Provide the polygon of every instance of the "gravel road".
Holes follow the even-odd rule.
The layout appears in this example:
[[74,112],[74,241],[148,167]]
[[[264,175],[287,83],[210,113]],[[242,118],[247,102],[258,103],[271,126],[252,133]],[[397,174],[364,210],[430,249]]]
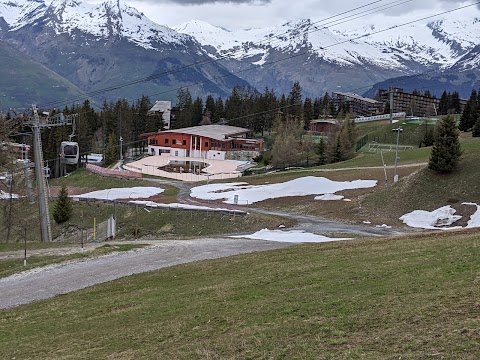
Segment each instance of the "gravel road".
[[207,259],[212,259],[246,253],[284,248],[294,245],[287,243],[240,239],[219,239],[210,239],[161,241],[150,247],[124,252],[120,252],[85,260],[53,265],[24,272],[0,279],[0,309],[5,309],[53,297],[134,274],[155,270],[167,267]]

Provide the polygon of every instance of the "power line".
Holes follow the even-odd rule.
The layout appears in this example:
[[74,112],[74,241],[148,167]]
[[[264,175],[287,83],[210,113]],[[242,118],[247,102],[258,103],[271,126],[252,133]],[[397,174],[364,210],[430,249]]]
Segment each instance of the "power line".
[[[456,11],[480,4],[480,1],[475,3],[463,6],[453,9],[418,19],[414,20],[401,24],[392,26],[388,28],[362,35],[334,44],[323,47],[326,49],[363,38],[395,29],[401,27],[405,26],[428,19],[438,16],[447,14]],[[159,95],[178,90],[182,88],[186,88],[203,83],[203,80],[195,83],[191,83],[187,85],[153,94],[150,94],[150,96]],[[306,54],[306,52],[299,52],[299,53],[288,56],[284,58],[269,62],[266,64],[271,65],[288,60],[297,57],[301,56]],[[214,79],[217,79],[247,71],[257,67],[255,66],[248,67],[249,68],[230,73],[225,75],[214,77]],[[426,74],[437,70],[433,69],[422,74]],[[348,91],[355,91],[363,88],[359,88]],[[316,29],[311,32],[319,31],[319,29]],[[371,88],[369,86],[364,88]]]
[[[125,83],[96,90],[87,93],[87,95],[94,96],[144,82],[154,80],[166,76],[174,74],[191,67],[213,63],[228,59],[233,55],[242,50],[234,50],[236,51],[231,51],[215,59],[208,59],[178,67],[174,69]],[[397,0],[392,3],[378,7],[336,20],[335,21],[343,20],[337,24],[333,22],[327,23],[330,25],[322,27],[323,29],[360,18],[386,9],[413,1],[414,0]],[[344,15],[369,6],[376,3],[382,2],[384,0],[378,0],[373,2],[341,13],[315,22],[309,25],[309,29],[313,25]],[[56,104],[65,104],[72,101],[85,99],[85,96],[77,96],[77,97],[55,102],[55,101],[44,104],[47,106],[52,106]],[[263,39],[257,44],[253,43],[252,46],[261,44],[263,42],[271,40]],[[289,33],[287,30],[286,32],[276,35],[277,38]],[[299,36],[309,33],[308,31],[303,31]],[[229,76],[240,72],[234,72],[222,77]],[[313,32],[319,31],[321,29],[316,28]],[[257,66],[253,66],[247,69],[253,69]],[[267,66],[273,62],[266,62]],[[276,41],[280,42],[283,40],[279,39]],[[356,15],[363,14],[360,16]]]

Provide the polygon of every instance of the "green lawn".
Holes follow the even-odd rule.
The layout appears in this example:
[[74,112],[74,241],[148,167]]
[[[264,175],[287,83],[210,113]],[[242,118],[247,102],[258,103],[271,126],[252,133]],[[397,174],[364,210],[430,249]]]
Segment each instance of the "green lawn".
[[0,312],[0,357],[7,359],[80,359],[89,358],[136,359],[396,359],[477,359],[480,352],[479,332],[480,328],[479,285],[480,263],[480,235],[473,233],[437,233],[415,237],[302,245],[283,250],[251,254],[189,264],[129,277],[38,303]]

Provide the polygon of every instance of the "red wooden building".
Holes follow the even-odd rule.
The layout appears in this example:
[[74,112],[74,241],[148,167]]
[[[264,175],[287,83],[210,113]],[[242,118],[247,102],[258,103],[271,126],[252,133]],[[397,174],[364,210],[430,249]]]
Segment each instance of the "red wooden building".
[[149,134],[145,134],[141,137],[147,137],[148,141],[148,152],[152,155],[162,155],[180,157],[188,157],[208,159],[229,160],[227,159],[249,160],[264,151],[264,140],[252,138],[252,132],[248,129],[225,125],[205,125],[164,131]]

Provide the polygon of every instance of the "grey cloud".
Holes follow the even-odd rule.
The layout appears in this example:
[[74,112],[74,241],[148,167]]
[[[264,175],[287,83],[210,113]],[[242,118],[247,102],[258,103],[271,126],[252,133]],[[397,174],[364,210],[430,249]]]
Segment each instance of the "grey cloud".
[[190,5],[219,4],[217,3],[230,4],[245,4],[262,5],[271,3],[272,0],[139,0],[146,2],[154,4],[165,3],[170,3],[187,6]]

